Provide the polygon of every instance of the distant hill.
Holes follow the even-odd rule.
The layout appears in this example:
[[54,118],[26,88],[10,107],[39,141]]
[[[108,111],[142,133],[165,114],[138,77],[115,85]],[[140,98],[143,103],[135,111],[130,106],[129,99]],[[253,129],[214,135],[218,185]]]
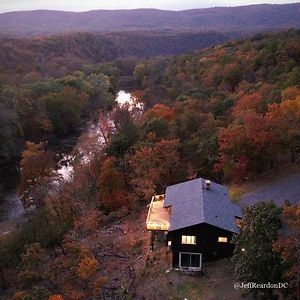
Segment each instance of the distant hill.
[[152,9],[118,10],[100,10],[85,12],[78,12],[46,11],[40,10],[36,11],[12,12],[0,14],[0,32],[3,34],[11,34],[32,36],[35,35],[83,31],[95,32],[96,31],[102,31],[157,30],[201,30],[205,31],[210,30],[225,32],[233,31],[242,32],[248,32],[289,28],[300,28],[300,2],[295,4],[273,5],[254,5],[238,7],[222,8],[197,9],[181,11],[168,11]]
[[171,55],[178,54],[223,43],[231,38],[231,35],[212,32],[205,33],[151,32],[126,32],[104,33],[86,33],[71,33],[42,37],[20,38],[0,38],[0,75],[2,70],[5,74],[5,78],[8,79],[10,74],[15,78],[16,71],[21,74],[35,70],[42,73],[54,76],[58,73],[80,69],[83,64],[94,64],[111,61],[119,58],[132,57],[138,57],[136,58]]

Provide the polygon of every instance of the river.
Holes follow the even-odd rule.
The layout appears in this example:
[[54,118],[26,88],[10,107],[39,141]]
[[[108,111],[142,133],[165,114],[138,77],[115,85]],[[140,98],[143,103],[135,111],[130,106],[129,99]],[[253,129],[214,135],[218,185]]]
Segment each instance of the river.
[[[6,234],[13,229],[18,222],[22,221],[24,213],[24,209],[21,202],[17,191],[19,182],[19,174],[18,170],[15,166],[0,172],[1,184],[4,188],[2,192],[2,201],[0,201],[0,235]],[[89,151],[80,145],[80,141],[83,136],[88,137],[92,140],[97,143],[97,147],[102,146],[104,142],[99,125],[91,122],[88,122],[85,129],[83,129],[81,134],[78,139],[74,143],[74,148],[76,145],[82,163],[87,163],[93,155],[92,146]],[[71,154],[71,152],[66,154],[62,153],[58,154],[62,157],[58,163],[56,172],[59,176],[61,180],[54,180],[52,184],[57,185],[63,182],[72,180],[73,172],[73,162],[77,157]],[[130,111],[134,106],[141,110],[143,109],[141,104],[136,101],[131,95],[131,94],[124,91],[119,91],[116,98],[116,101],[119,106],[126,106]]]

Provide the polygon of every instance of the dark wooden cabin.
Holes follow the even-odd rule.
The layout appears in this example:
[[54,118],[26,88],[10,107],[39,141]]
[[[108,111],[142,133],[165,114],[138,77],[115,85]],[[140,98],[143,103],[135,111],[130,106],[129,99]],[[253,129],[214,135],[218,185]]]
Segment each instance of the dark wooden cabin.
[[233,246],[230,242],[234,233],[240,232],[238,226],[241,219],[241,211],[239,207],[231,202],[229,197],[227,188],[225,186],[200,178],[167,187],[165,195],[154,196],[151,202],[147,219],[147,229],[157,231],[165,231],[168,246],[172,253],[172,267],[175,268],[201,271],[203,262],[225,257],[233,255]]

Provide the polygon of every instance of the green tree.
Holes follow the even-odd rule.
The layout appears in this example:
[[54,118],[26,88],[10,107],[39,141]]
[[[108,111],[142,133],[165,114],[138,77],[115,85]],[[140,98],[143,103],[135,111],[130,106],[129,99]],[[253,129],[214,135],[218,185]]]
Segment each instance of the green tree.
[[7,284],[5,276],[5,269],[9,267],[14,264],[15,261],[14,258],[13,254],[9,251],[9,247],[7,247],[7,240],[4,238],[0,236],[0,287],[2,286],[3,290],[7,288]]
[[138,138],[138,129],[130,113],[127,109],[117,109],[114,114],[113,118],[114,124],[117,130],[113,136],[106,150],[108,155],[118,157],[122,157],[134,144]]
[[[278,232],[281,227],[281,209],[276,206],[273,202],[261,202],[249,208],[247,208],[243,219],[241,223],[240,233],[234,236],[232,241],[235,246],[233,260],[235,267],[235,273],[238,278],[244,282],[266,283],[270,282],[275,283],[282,281],[282,261],[280,255],[273,250],[273,243],[277,240]],[[272,289],[264,289],[263,292],[265,297],[272,297],[273,293]]]
[[5,89],[0,88],[0,163],[2,162],[6,163],[18,154],[18,150],[17,139],[21,135],[22,129],[19,122],[19,117],[17,111],[16,104],[16,90],[7,88]]
[[88,101],[88,97],[85,93],[81,92],[74,88],[70,87],[66,87],[62,92],[52,93],[48,95],[41,98],[41,101],[45,101],[47,112],[53,126],[54,130],[57,134],[63,134],[72,129],[74,126],[79,124],[82,120],[85,108]]
[[41,247],[39,243],[33,243],[26,246],[25,252],[22,256],[22,260],[20,266],[21,270],[19,274],[19,279],[22,286],[26,288],[30,287],[35,284],[41,281],[45,278],[45,271],[46,271],[44,266],[46,253]]
[[48,290],[44,287],[40,286],[34,286],[31,290],[29,294],[27,294],[20,299],[24,300],[48,300],[50,295]]

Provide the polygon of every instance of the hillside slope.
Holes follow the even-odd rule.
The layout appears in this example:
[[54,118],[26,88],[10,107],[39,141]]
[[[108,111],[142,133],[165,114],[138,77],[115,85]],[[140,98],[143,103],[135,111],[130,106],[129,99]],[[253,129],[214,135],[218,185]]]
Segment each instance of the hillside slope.
[[69,70],[78,70],[84,64],[92,64],[110,61],[120,58],[132,56],[139,57],[148,57],[160,55],[169,55],[178,54],[223,43],[230,38],[230,35],[212,32],[206,33],[187,33],[171,32],[167,33],[149,32],[120,32],[103,34],[95,33],[77,33],[56,35],[47,37],[21,38],[4,38],[0,39],[0,64],[2,67],[2,72],[6,74],[15,74],[17,69],[21,72],[37,71],[47,75],[53,75],[60,69],[65,67]]
[[182,11],[169,11],[150,9],[120,10],[100,10],[76,13],[74,12],[50,11],[42,11],[14,12],[0,14],[0,23],[1,33],[28,35],[52,34],[55,33],[81,31],[117,31],[140,30],[213,30],[225,32],[231,31],[246,32],[266,30],[272,30],[282,28],[298,28],[300,25],[299,13],[300,15],[300,3],[295,4],[275,5],[256,5],[237,7],[223,8],[198,9]]

